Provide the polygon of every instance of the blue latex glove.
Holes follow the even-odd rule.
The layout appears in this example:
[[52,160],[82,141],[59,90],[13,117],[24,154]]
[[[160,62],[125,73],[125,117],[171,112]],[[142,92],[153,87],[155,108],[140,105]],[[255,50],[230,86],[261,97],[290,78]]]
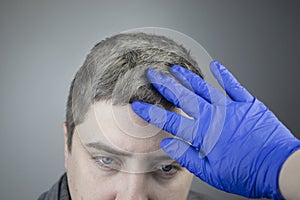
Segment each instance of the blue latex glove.
[[176,160],[183,166],[202,180],[215,187],[224,191],[252,198],[268,198],[281,199],[278,183],[280,169],[287,158],[300,147],[300,143],[263,103],[256,99],[244,88],[238,82],[226,68],[214,60],[210,66],[211,71],[220,84],[225,90],[228,96],[206,83],[202,78],[180,66],[174,66],[169,70],[178,81],[165,74],[159,73],[152,69],[147,70],[147,77],[153,85],[165,98],[191,117],[186,117],[174,112],[168,111],[153,105],[138,101],[132,103],[133,111],[148,122],[176,136],[175,138],[167,138],[161,141],[161,147],[172,159]]

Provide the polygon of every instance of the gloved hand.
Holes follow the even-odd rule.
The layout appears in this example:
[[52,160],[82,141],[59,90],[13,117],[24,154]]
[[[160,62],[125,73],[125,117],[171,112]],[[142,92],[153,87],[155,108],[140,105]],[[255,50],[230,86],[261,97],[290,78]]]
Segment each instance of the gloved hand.
[[280,169],[287,158],[300,147],[300,143],[263,103],[256,99],[244,88],[238,82],[226,68],[214,60],[210,66],[212,73],[226,92],[227,96],[207,83],[200,77],[184,68],[177,66],[170,67],[170,71],[178,81],[168,75],[157,72],[151,68],[146,73],[148,78],[155,88],[169,101],[184,111],[189,117],[173,112],[165,110],[157,106],[138,101],[132,103],[133,111],[148,122],[174,135],[176,138],[167,138],[161,141],[161,147],[172,159],[176,160],[183,166],[202,180],[221,190],[253,198],[268,198],[281,199],[278,183]]

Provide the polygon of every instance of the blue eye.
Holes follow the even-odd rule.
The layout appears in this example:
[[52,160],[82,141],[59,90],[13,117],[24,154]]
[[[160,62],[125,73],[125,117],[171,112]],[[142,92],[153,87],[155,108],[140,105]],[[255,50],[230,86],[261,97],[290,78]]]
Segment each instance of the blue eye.
[[112,158],[106,157],[101,157],[99,158],[100,162],[101,162],[106,165],[108,165],[112,164],[113,160]]
[[100,168],[101,166],[101,169],[110,170],[116,170],[120,168],[119,163],[114,159],[109,157],[103,156],[96,156],[98,157],[94,157],[94,159],[96,163]]

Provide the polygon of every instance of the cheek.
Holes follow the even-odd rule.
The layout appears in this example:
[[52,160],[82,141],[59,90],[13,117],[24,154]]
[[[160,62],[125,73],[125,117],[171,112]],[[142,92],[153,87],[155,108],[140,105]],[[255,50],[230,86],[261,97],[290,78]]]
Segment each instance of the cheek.
[[68,159],[68,166],[67,171],[69,187],[70,192],[72,199],[88,199],[92,200],[101,199],[109,199],[114,196],[113,191],[110,185],[112,185],[109,177],[104,174],[96,165],[92,159],[87,155],[80,152],[74,150],[71,155]]

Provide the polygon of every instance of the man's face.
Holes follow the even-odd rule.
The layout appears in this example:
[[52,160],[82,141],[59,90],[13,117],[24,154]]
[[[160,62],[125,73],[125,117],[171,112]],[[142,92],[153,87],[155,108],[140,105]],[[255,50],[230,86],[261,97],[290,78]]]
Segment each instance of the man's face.
[[166,155],[160,148],[160,141],[164,138],[172,136],[145,122],[132,112],[130,105],[122,106],[112,106],[110,102],[103,102],[101,101],[94,104],[88,112],[83,123],[77,126],[74,133],[71,153],[69,153],[65,141],[65,161],[68,177],[69,188],[72,199],[85,199],[89,200],[104,199],[175,199],[185,199],[189,190],[193,176],[188,171]]

